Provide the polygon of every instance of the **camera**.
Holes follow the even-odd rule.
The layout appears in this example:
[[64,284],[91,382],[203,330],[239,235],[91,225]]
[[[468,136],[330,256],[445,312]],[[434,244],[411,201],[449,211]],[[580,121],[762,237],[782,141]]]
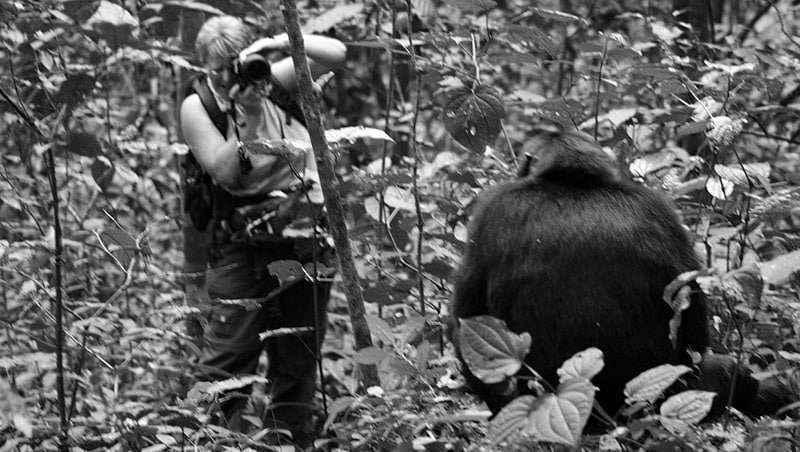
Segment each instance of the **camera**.
[[230,70],[234,77],[236,83],[243,89],[250,85],[269,80],[271,73],[270,65],[265,56],[259,53],[250,53],[245,55],[239,54],[232,59]]

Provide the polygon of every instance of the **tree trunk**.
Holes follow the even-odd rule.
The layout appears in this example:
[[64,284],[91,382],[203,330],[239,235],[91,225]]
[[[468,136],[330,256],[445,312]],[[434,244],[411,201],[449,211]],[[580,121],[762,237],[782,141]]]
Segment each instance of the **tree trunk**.
[[[321,186],[325,199],[325,203],[344,285],[357,350],[372,346],[370,331],[366,321],[363,295],[354,263],[344,216],[343,200],[340,194],[339,183],[335,173],[330,149],[325,139],[320,114],[320,89],[312,79],[304,47],[304,42],[300,27],[296,4],[295,0],[283,0],[283,13],[289,38],[291,54],[293,59],[303,111],[306,119],[308,131],[318,167]],[[357,373],[363,387],[379,385],[376,366],[360,366]]]

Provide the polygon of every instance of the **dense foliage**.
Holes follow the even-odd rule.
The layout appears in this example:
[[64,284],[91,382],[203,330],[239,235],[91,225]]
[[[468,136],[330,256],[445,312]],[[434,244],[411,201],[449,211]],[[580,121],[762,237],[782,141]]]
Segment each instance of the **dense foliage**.
[[[310,0],[300,2],[304,30],[336,36],[348,45],[348,62],[324,88],[327,128],[362,125],[386,131],[395,141],[344,140],[333,148],[349,214],[349,228],[376,346],[355,351],[344,300],[336,300],[324,350],[324,425],[330,447],[360,450],[428,450],[492,448],[486,412],[458,388],[456,363],[441,331],[449,277],[460,256],[472,201],[481,190],[511,176],[531,130],[544,120],[574,126],[593,135],[617,157],[622,172],[675,198],[710,271],[693,276],[709,294],[714,307],[715,351],[736,354],[755,370],[794,381],[800,354],[799,245],[800,42],[793,1],[696,2],[687,15],[678,1],[614,2],[451,0],[369,0],[345,2]],[[205,16],[226,13],[244,17],[265,34],[284,29],[278,1],[126,1],[0,0],[0,298],[0,450],[169,450],[267,450],[257,416],[251,416],[255,431],[245,435],[207,424],[209,408],[220,391],[264,382],[255,377],[199,386],[191,379],[198,349],[182,321],[200,308],[185,303],[182,285],[181,180],[177,155],[186,152],[177,135],[175,112],[185,82],[197,71],[191,52],[194,35]],[[730,419],[724,423],[677,430],[656,423],[631,425],[601,438],[585,438],[593,446],[611,450],[645,444],[666,447],[786,449],[797,442],[798,428],[794,421]],[[381,387],[362,388],[353,372],[354,363],[378,365]]]

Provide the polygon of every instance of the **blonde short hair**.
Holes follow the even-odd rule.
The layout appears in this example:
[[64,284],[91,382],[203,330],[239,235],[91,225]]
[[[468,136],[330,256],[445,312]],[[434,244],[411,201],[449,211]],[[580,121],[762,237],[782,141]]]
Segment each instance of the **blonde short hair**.
[[198,33],[195,43],[199,58],[201,63],[205,64],[213,57],[225,59],[237,53],[249,45],[252,39],[250,30],[246,24],[239,18],[232,16],[217,16],[209,19],[204,23]]

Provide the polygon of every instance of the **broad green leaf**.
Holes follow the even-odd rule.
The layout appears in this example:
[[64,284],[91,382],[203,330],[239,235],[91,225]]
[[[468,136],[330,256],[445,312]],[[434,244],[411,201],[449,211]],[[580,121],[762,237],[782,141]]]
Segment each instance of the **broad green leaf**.
[[389,344],[394,344],[394,336],[390,325],[386,321],[379,317],[372,315],[367,315],[366,318],[371,333],[374,339]]
[[569,380],[583,378],[587,380],[591,380],[595,376],[603,369],[604,365],[603,352],[597,348],[592,347],[577,353],[563,363],[557,371],[561,385]]
[[313,150],[311,143],[307,141],[295,139],[262,139],[264,138],[243,142],[242,145],[247,151],[253,154],[260,154],[286,157],[300,155],[309,152]]
[[567,380],[561,383],[557,389],[557,396],[563,406],[567,402],[578,410],[579,417],[576,422],[573,418],[569,420],[568,426],[574,437],[580,436],[587,422],[593,407],[597,388],[586,378],[577,377],[573,379]]
[[466,87],[451,89],[443,92],[444,99],[442,103],[444,124],[447,131],[456,141],[474,152],[483,153],[486,147],[493,144],[501,129],[501,121],[505,115],[505,111],[502,100],[499,95],[494,89],[482,85],[473,90]]
[[578,16],[561,11],[541,8],[534,7],[530,9],[532,13],[544,18],[559,22],[573,23],[577,22],[579,23],[586,24],[586,20]]
[[226,14],[222,10],[213,7],[205,3],[197,1],[183,0],[171,0],[164,3],[166,5],[174,6],[179,8],[202,12],[207,13],[213,16],[220,16]]
[[498,383],[518,372],[530,348],[531,340],[530,334],[524,333],[518,335],[511,332],[504,321],[490,316],[479,316],[459,320],[460,327],[457,332],[457,339],[462,356],[474,375],[487,384]]
[[196,403],[200,401],[204,401],[212,400],[215,396],[224,394],[225,392],[244,388],[254,383],[269,383],[265,377],[254,375],[248,376],[230,378],[213,382],[214,383],[203,381],[198,382],[192,387],[187,395],[187,399],[192,402]]
[[92,177],[97,184],[101,191],[105,192],[112,183],[115,172],[115,168],[107,158],[103,156],[98,156],[92,161],[91,169]]
[[667,399],[660,407],[660,414],[665,417],[679,420],[692,425],[696,424],[703,420],[710,410],[716,393],[712,392],[695,390],[688,390],[675,395]]
[[121,264],[124,270],[126,270],[139,249],[135,238],[125,230],[117,228],[108,228],[100,233],[100,238],[105,246]]
[[391,355],[390,353],[380,348],[373,346],[363,348],[357,351],[353,358],[356,363],[364,365],[375,365],[381,362],[387,357]]
[[127,43],[133,38],[133,32],[138,29],[139,25],[138,21],[126,10],[122,7],[116,4],[106,0],[102,0],[98,8],[92,16],[86,21],[86,26],[94,30],[114,51]]
[[669,387],[681,376],[691,371],[689,367],[682,365],[677,365],[664,364],[643,372],[626,384],[624,391],[626,398],[625,403],[630,405],[636,402],[646,402],[651,404]]
[[445,0],[447,4],[468,13],[484,13],[496,7],[496,2],[493,0]]
[[525,395],[515,399],[502,408],[500,412],[490,421],[489,426],[488,435],[492,443],[496,445],[505,440],[512,440],[519,436],[528,423],[528,419],[533,409],[536,397],[529,395]]
[[353,143],[360,139],[369,139],[386,141],[394,143],[394,140],[382,130],[363,126],[354,126],[328,130],[325,131],[326,142],[338,144],[344,142]]
[[569,445],[575,445],[579,439],[588,417],[585,413],[587,400],[588,400],[590,412],[594,395],[594,388],[587,380],[587,384],[580,388],[572,388],[562,395],[548,394],[538,398],[529,417],[528,424],[523,430],[523,434],[539,441],[551,442]]
[[787,283],[792,275],[800,269],[800,250],[796,250],[778,257],[767,262],[757,263],[763,277],[766,282],[773,285],[781,285]]
[[735,186],[734,182],[715,176],[710,176],[706,182],[706,191],[714,197],[721,200],[728,200],[735,190]]
[[87,132],[79,131],[73,131],[68,133],[65,149],[72,154],[90,157],[95,157],[103,155],[103,149],[100,142],[95,135]]
[[333,27],[346,20],[351,20],[361,14],[365,7],[363,3],[346,4],[342,3],[337,5],[321,14],[309,20],[302,28],[304,33],[326,33]]
[[267,266],[268,272],[277,278],[279,286],[281,286],[294,283],[304,278],[303,267],[301,263],[295,260],[279,260],[269,263]]
[[328,412],[328,416],[323,427],[323,431],[325,431],[335,422],[337,417],[355,405],[359,401],[355,397],[349,396],[342,396],[333,401],[328,407],[327,412]]
[[752,183],[756,185],[760,184],[769,188],[769,179],[771,168],[770,163],[751,163],[752,164],[736,165],[738,166],[714,165],[714,172],[719,176],[736,184],[746,186]]
[[553,58],[557,57],[558,50],[548,34],[535,26],[530,24],[525,25],[510,25],[507,27],[507,31],[515,39],[526,42],[537,50],[543,51]]

